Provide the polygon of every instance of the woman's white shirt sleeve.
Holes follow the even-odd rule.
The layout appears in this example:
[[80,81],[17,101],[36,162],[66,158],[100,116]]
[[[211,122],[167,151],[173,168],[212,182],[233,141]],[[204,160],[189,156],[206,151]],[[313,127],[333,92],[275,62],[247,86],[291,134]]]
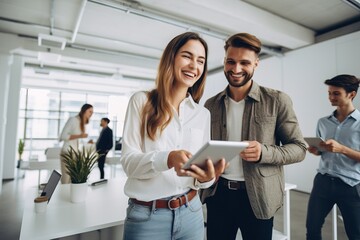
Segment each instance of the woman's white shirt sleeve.
[[129,178],[135,178],[144,179],[151,178],[159,173],[159,171],[167,170],[167,158],[170,152],[171,151],[158,151],[156,150],[148,152],[144,152],[141,133],[140,134],[141,116],[141,112],[147,98],[145,92],[139,92],[132,96],[129,102],[126,115],[124,126],[122,146],[122,155],[121,162],[125,171]]
[[[191,188],[198,189],[200,185],[196,186],[193,177],[179,177],[173,168],[169,169],[167,165],[168,156],[171,151],[185,149],[193,154],[199,149],[210,139],[210,112],[205,108],[195,103],[191,97],[188,97],[181,102],[178,115],[174,110],[174,116],[167,127],[163,130],[162,134],[157,133],[155,142],[145,136],[141,136],[140,130],[141,124],[141,112],[147,100],[146,92],[138,92],[133,95],[129,102],[125,119],[123,135],[121,163],[128,179],[125,185],[125,193],[130,197],[145,201],[150,201],[156,199],[172,196],[186,192]],[[202,183],[201,187],[208,184]]]
[[72,135],[76,135],[81,134],[80,124],[80,120],[79,117],[75,116],[76,117],[70,117],[67,121],[63,128],[59,138],[59,141],[64,141],[64,143],[62,149],[64,151],[65,151],[71,146],[76,149],[78,146],[78,139],[74,139],[70,140],[70,136]]

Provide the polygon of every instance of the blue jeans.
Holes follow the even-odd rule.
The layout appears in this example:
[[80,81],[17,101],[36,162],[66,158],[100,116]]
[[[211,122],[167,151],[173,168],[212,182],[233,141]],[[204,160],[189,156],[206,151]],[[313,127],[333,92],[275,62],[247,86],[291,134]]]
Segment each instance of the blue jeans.
[[318,173],[314,179],[313,188],[309,200],[306,225],[307,231],[307,240],[322,240],[321,231],[326,217],[336,203],[339,208],[344,221],[345,229],[347,235],[350,240],[360,240],[360,184],[353,187],[350,186],[345,183],[339,178],[329,176]]
[[197,194],[191,201],[177,209],[173,210],[163,208],[159,209],[154,209],[151,207],[136,204],[129,200],[129,204],[127,210],[127,215],[124,226],[124,231],[123,240],[147,240],[151,239],[162,240],[204,240],[204,222],[201,202]]

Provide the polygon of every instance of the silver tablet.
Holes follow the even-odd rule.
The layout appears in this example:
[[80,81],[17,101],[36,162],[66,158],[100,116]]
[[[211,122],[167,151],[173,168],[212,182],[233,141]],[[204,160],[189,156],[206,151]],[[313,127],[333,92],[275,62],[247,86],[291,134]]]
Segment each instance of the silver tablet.
[[320,144],[321,142],[325,142],[323,141],[325,140],[320,137],[305,137],[304,139],[308,144],[309,146],[317,148],[318,150],[324,152],[322,151],[327,151],[324,148],[320,147],[319,143]]
[[192,164],[198,165],[200,167],[205,167],[207,159],[211,159],[214,164],[218,162],[220,159],[224,158],[226,162],[230,161],[240,153],[244,149],[248,146],[248,142],[225,141],[217,141],[213,140],[208,142],[196,152],[182,168],[185,169],[189,169]]

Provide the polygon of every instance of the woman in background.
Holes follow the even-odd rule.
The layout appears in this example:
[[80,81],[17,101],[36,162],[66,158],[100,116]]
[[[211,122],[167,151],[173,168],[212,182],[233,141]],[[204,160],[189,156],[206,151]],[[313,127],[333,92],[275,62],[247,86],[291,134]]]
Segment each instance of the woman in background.
[[208,110],[198,104],[204,89],[207,67],[207,44],[197,33],[187,32],[173,38],[165,49],[161,58],[156,79],[156,88],[149,92],[137,92],[130,98],[124,125],[121,163],[128,177],[125,187],[125,194],[130,198],[124,228],[124,240],[154,239],[160,240],[179,239],[192,239],[197,240],[204,239],[204,224],[202,206],[197,192],[198,188],[206,188],[213,184],[216,176],[223,172],[226,163],[222,159],[215,167],[209,159],[204,170],[194,165],[186,171],[181,168],[195,152],[210,139],[210,114]]
[[[69,118],[64,127],[59,137],[59,141],[65,141],[62,148],[61,153],[66,153],[71,145],[75,149],[79,149],[79,139],[85,138],[89,137],[85,130],[85,125],[89,123],[89,119],[90,119],[93,113],[93,106],[89,104],[84,104],[81,109],[78,115]],[[62,177],[61,178],[61,183],[65,184],[66,183],[70,183],[70,176],[66,172],[65,165],[61,156],[60,155]]]

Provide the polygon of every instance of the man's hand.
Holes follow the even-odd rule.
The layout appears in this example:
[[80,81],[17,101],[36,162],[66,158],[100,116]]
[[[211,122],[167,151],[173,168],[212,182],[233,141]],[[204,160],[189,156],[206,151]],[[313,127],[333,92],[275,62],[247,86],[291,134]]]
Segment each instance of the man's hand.
[[336,141],[332,139],[330,139],[325,141],[318,144],[323,148],[327,150],[325,151],[336,153],[342,153],[344,146],[339,143]]
[[248,141],[249,145],[247,148],[245,148],[241,153],[240,151],[240,156],[243,160],[251,162],[256,162],[260,160],[261,154],[261,145],[259,142],[255,141]]
[[321,154],[316,147],[310,146],[309,145],[308,150],[309,152],[313,154],[318,156],[321,155]]

